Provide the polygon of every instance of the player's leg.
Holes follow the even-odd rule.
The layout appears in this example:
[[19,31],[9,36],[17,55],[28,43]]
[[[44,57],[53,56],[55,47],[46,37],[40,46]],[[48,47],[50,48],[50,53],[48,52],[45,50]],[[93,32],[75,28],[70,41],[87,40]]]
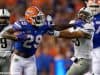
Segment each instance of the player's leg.
[[9,74],[10,63],[10,59],[9,58],[5,58],[4,61],[5,61],[2,65],[2,72],[4,72],[4,74]]
[[1,56],[0,59],[0,72],[2,72],[2,65],[4,62],[3,63]]
[[36,61],[35,56],[33,56],[29,58],[26,60],[24,71],[24,75],[37,75],[37,74]]
[[87,72],[88,72],[90,66],[89,61],[89,60],[84,59],[80,59],[78,62],[73,64],[69,70],[67,74],[68,75],[82,75]]
[[94,74],[95,75],[100,75],[100,48],[97,48],[93,50],[92,53],[92,70]]
[[[20,56],[18,56],[14,54],[13,53],[11,60],[10,71],[10,75],[22,75],[23,69],[22,64],[24,62]],[[22,62],[22,61],[23,61],[23,62]]]
[[7,59],[3,57],[0,57],[0,75],[8,74],[9,70],[8,66],[10,65],[6,65],[9,63],[7,63]]

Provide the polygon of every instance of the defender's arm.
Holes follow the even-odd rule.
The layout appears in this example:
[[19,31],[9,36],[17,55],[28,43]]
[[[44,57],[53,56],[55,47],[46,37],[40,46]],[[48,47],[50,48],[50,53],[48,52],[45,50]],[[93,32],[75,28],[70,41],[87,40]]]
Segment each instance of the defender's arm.
[[50,27],[51,30],[55,30],[60,31],[71,27],[75,27],[75,25],[73,24],[69,24],[65,25],[54,25]]
[[16,41],[17,40],[18,40],[17,36],[14,35],[15,30],[14,32],[13,28],[7,28],[5,29],[1,32],[2,36],[2,37],[12,40]]
[[72,39],[77,38],[83,38],[90,39],[91,37],[91,35],[82,31],[76,31],[72,32],[68,31],[61,31],[59,35],[59,37],[64,38]]

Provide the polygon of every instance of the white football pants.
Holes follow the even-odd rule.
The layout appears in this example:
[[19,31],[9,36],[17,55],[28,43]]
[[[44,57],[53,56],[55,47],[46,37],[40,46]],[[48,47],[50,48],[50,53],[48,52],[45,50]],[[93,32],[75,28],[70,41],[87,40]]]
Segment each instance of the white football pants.
[[13,54],[11,59],[10,72],[11,75],[37,75],[36,61],[35,56],[34,55],[28,58],[24,58],[15,54]]

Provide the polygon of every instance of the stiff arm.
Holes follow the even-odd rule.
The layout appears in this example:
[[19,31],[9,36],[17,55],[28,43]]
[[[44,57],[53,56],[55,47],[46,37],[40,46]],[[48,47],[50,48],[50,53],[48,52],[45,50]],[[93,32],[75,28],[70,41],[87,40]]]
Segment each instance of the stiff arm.
[[16,41],[19,39],[14,35],[14,33],[15,32],[12,26],[11,24],[11,26],[7,26],[1,33],[2,37],[4,37],[4,38]]
[[90,39],[92,36],[94,31],[94,27],[90,24],[88,23],[84,25],[84,28],[79,28],[78,26],[75,30],[74,28],[73,31],[68,30],[60,31],[54,31],[54,34],[58,37],[70,39],[79,38],[83,38]]

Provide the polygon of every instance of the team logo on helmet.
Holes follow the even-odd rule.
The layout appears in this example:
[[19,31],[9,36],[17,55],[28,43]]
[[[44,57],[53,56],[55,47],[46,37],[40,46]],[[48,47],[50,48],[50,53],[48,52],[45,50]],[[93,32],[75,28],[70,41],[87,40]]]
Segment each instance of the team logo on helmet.
[[44,25],[45,19],[43,12],[41,11],[36,7],[34,6],[32,6],[28,8],[25,13],[25,19],[31,24],[36,26],[40,26]]

